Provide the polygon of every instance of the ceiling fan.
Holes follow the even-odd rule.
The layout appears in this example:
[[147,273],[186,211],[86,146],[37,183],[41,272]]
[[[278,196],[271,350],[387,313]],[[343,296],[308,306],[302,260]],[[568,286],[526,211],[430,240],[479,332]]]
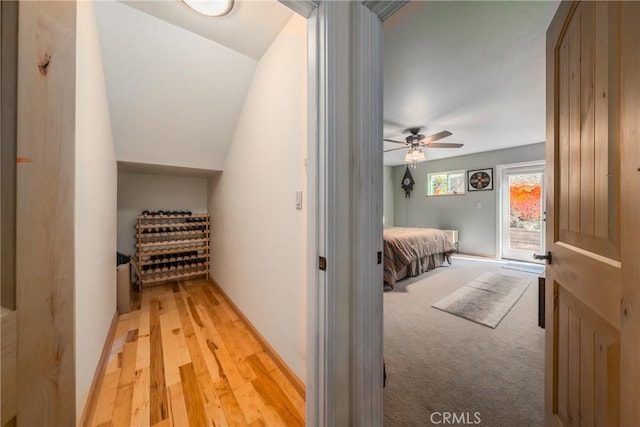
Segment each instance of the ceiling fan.
[[452,133],[448,131],[443,131],[430,135],[426,137],[420,133],[421,127],[412,127],[405,130],[411,134],[405,138],[405,142],[403,142],[385,138],[384,141],[405,145],[401,147],[383,151],[388,152],[403,149],[409,149],[405,157],[405,161],[411,164],[413,168],[416,168],[417,162],[426,160],[422,147],[433,148],[460,148],[465,144],[455,143],[440,143],[434,142],[452,135]]
[[465,144],[453,143],[436,143],[434,142],[452,135],[452,133],[448,131],[442,131],[426,137],[419,132],[423,128],[417,127],[405,129],[411,134],[405,138],[406,142],[403,142],[385,138],[384,141],[401,144],[405,146],[383,151],[386,152],[407,148],[418,148],[422,146],[429,148],[460,148]]

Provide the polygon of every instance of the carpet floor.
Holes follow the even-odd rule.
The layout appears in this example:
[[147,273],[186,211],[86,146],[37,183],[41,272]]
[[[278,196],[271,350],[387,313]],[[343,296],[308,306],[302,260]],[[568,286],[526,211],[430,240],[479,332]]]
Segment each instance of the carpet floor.
[[[481,419],[480,426],[543,426],[544,409],[544,330],[537,326],[537,285],[532,284],[498,326],[492,329],[436,309],[430,306],[485,272],[500,272],[504,264],[470,259],[454,259],[452,266],[441,267],[417,277],[397,282],[394,290],[384,294],[384,354],[387,372],[387,381],[384,393],[384,426],[418,426],[441,425],[445,413],[455,414],[472,423]],[[511,275],[537,280],[537,274],[510,270]]]

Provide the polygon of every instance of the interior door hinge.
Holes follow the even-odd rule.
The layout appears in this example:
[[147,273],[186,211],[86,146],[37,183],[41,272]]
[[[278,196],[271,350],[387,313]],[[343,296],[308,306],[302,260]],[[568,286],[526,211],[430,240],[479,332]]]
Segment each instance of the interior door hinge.
[[377,253],[377,264],[381,264],[382,262],[382,253],[383,252],[379,251]]
[[319,258],[319,270],[324,271],[326,271],[326,258],[321,256]]

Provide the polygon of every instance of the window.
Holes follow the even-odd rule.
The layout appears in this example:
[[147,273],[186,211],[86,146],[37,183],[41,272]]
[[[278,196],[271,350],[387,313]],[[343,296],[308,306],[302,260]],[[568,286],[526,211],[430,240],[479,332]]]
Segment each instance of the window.
[[427,179],[427,195],[431,196],[452,195],[465,194],[465,170],[458,170],[456,171],[452,171],[433,173],[428,174]]

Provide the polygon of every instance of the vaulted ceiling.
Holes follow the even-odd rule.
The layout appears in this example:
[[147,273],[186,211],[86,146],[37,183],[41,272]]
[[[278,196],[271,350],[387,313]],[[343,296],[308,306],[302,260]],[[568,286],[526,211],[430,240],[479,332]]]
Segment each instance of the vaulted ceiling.
[[122,1],[127,5],[172,24],[192,32],[254,59],[259,60],[292,15],[292,11],[280,4],[275,0],[235,0],[234,7],[228,15],[218,18],[213,18],[196,13],[179,0],[143,1]]
[[149,164],[209,170],[222,170],[241,110],[259,60],[292,15],[290,10],[275,0],[253,1],[237,0],[234,9],[229,15],[219,18],[206,17],[196,13],[179,0],[124,2],[114,1],[96,2],[95,7],[101,43],[104,71],[117,159],[132,164]]
[[[404,129],[415,126],[424,126],[423,134],[427,135],[448,129],[453,135],[441,141],[463,143],[465,147],[457,149],[425,149],[428,160],[541,142],[545,141],[545,32],[559,3],[554,1],[415,1],[408,4],[384,23],[384,134],[386,138],[404,140]],[[384,155],[384,163],[390,165],[402,164],[406,150],[397,150]],[[384,143],[385,150],[401,146],[393,143]]]

